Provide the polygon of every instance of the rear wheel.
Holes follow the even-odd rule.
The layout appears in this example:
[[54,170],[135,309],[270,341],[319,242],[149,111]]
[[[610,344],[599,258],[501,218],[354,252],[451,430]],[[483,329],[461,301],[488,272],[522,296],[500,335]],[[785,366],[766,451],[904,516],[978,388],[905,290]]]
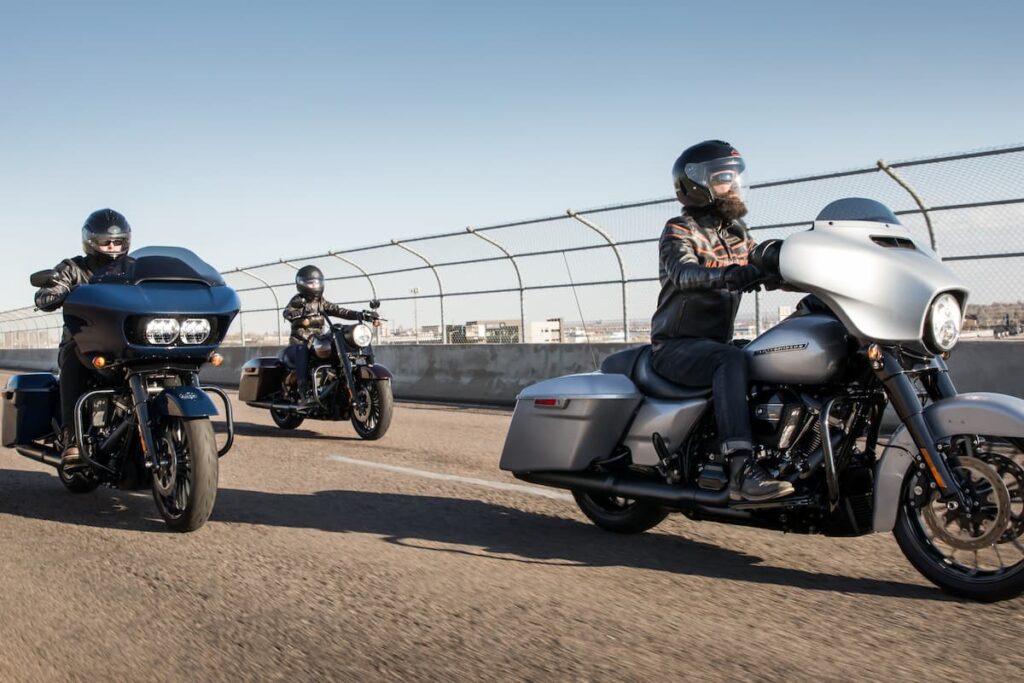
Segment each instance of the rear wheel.
[[67,490],[73,493],[79,494],[93,492],[99,485],[99,480],[90,472],[81,469],[68,473],[63,466],[57,466],[58,477]]
[[283,410],[271,409],[270,413],[273,420],[278,427],[284,429],[295,429],[301,425],[304,420],[304,416],[294,412]]
[[153,494],[158,509],[168,527],[174,531],[185,532],[193,531],[204,525],[212,512],[216,498],[218,483],[218,456],[213,427],[209,419],[204,417],[195,419],[167,418],[155,431],[154,437],[160,454],[160,466],[153,474]]
[[650,502],[612,496],[573,491],[572,494],[579,508],[594,524],[608,531],[626,534],[641,533],[655,527],[667,517],[668,511]]
[[897,542],[909,561],[928,579],[947,592],[961,597],[989,602],[1012,598],[1024,593],[1024,455],[1017,443],[984,440],[971,449],[972,455],[961,456],[954,473],[972,501],[972,509],[965,513],[938,500],[937,494],[931,492],[930,481],[924,474],[914,474],[905,481],[902,501],[894,530]]
[[351,422],[358,435],[365,440],[377,440],[384,436],[388,429],[393,415],[394,403],[391,382],[386,380],[357,382],[355,391],[352,398],[352,415]]

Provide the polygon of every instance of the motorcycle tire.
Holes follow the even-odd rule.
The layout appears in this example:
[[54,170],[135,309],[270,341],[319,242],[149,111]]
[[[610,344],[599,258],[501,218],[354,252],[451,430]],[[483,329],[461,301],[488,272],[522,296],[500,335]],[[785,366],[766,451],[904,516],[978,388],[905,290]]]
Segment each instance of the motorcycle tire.
[[275,424],[280,428],[289,430],[298,428],[304,421],[304,416],[291,412],[271,409],[270,414]]
[[95,490],[100,484],[99,480],[94,477],[84,473],[79,472],[68,474],[63,467],[58,466],[57,469],[58,476],[61,482],[68,491],[77,494],[89,493]]
[[391,381],[369,381],[357,384],[357,392],[366,391],[370,397],[369,413],[366,421],[359,421],[354,408],[351,420],[353,427],[359,436],[365,440],[377,440],[383,437],[388,430],[393,416],[394,402]]
[[572,494],[579,508],[594,524],[603,529],[614,533],[629,534],[641,533],[656,527],[668,516],[669,512],[651,502],[573,491]]
[[153,434],[157,438],[171,438],[178,460],[172,496],[163,496],[158,489],[157,474],[154,472],[153,493],[157,508],[169,529],[179,532],[190,532],[201,528],[211,515],[217,495],[219,458],[213,427],[208,417],[190,419],[178,418],[167,418],[160,434]]
[[899,510],[893,532],[896,542],[907,559],[923,576],[945,592],[958,597],[983,602],[995,602],[1014,598],[1024,593],[1024,561],[1020,563],[1002,576],[972,575],[957,571],[928,547],[926,538],[912,506],[908,501],[910,487],[914,477],[907,477]]

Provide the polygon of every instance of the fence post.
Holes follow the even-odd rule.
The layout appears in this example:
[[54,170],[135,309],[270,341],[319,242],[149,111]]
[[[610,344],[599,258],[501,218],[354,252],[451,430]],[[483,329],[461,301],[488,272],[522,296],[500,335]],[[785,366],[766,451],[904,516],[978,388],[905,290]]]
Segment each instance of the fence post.
[[[272,286],[264,279],[256,275],[244,268],[237,268],[235,272],[241,272],[255,279],[263,284],[270,292],[274,300],[276,309],[282,311],[279,300]],[[282,318],[279,314],[277,317],[277,327],[278,345],[283,345],[281,323]]]
[[928,209],[920,196],[906,180],[896,172],[894,168],[887,163],[884,159],[880,159],[877,162],[877,167],[887,174],[909,194],[921,210],[925,220],[930,240],[930,245],[933,251],[937,252],[937,245],[933,227]]
[[[377,300],[378,298],[374,283],[369,273],[355,262],[341,255],[334,251],[328,251],[328,255],[332,256],[337,259],[345,263],[359,271],[367,280],[371,288],[372,298]],[[375,344],[379,342],[379,328],[375,325],[373,328],[374,342]]]
[[418,251],[397,240],[391,240],[391,244],[404,250],[417,257],[424,262],[433,273],[437,282],[439,294],[440,310],[440,330],[443,344],[448,344],[448,337],[445,324],[444,301],[444,291],[442,281],[438,272],[435,266],[428,258]]
[[524,300],[524,289],[520,271],[514,256],[502,245],[492,238],[481,233],[470,226],[465,229],[468,233],[476,236],[492,245],[501,251],[510,261],[517,277],[520,303],[520,320],[521,326],[520,339],[520,343],[526,343],[525,313]]
[[590,221],[585,219],[569,208],[566,212],[568,216],[576,220],[589,228],[598,234],[606,241],[613,251],[618,262],[621,277],[622,301],[622,322],[624,337],[624,344],[629,342],[627,307],[627,282],[623,262],[617,245],[611,238],[606,231]]

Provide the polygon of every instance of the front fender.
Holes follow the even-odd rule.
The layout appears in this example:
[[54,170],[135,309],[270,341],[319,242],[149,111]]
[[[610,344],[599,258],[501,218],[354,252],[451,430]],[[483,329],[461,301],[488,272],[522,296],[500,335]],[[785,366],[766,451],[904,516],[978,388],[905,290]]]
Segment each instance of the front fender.
[[200,388],[189,386],[169,387],[165,389],[152,400],[151,408],[152,414],[173,417],[193,418],[213,416],[219,414],[215,405],[207,393]]
[[[1000,437],[1024,438],[1024,399],[993,393],[969,393],[947,398],[928,405],[924,410],[924,417],[937,441],[959,435],[981,435]],[[903,481],[913,465],[917,446],[902,424],[893,435],[876,466],[875,479],[873,528],[877,532],[891,531],[894,527],[900,503]]]
[[377,363],[372,365],[358,366],[353,369],[355,377],[362,380],[389,380],[393,378],[392,373],[384,366]]

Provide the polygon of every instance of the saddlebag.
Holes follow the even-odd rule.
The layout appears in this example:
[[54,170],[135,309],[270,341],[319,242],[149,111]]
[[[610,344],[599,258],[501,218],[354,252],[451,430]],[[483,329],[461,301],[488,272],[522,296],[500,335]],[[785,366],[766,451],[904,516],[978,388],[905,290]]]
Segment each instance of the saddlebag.
[[27,444],[33,440],[47,435],[53,432],[52,419],[59,416],[59,385],[56,377],[50,373],[30,373],[13,376],[9,381],[3,396],[2,442],[5,447],[11,447],[17,444]]
[[629,378],[620,374],[589,373],[555,378],[529,386],[518,396],[516,406],[500,462],[501,469],[514,472],[555,470],[578,471],[587,468],[593,461],[611,456],[622,439],[642,400],[642,396]]
[[238,395],[239,400],[246,403],[264,400],[268,395],[280,389],[287,370],[283,362],[276,357],[259,357],[248,360],[243,366],[240,379]]

